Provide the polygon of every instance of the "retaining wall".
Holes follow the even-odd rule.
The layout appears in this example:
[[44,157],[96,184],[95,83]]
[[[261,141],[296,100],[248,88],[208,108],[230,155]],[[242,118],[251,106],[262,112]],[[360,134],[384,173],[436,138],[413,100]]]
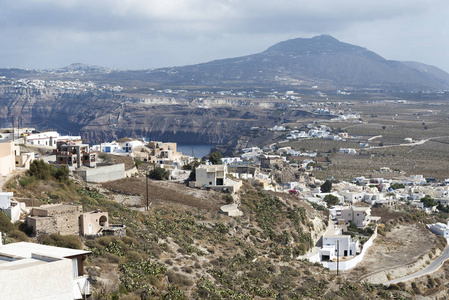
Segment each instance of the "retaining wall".
[[94,182],[98,183],[121,179],[125,177],[125,167],[123,163],[119,163],[121,164],[117,164],[106,166],[101,166],[93,168],[78,170],[72,171],[78,175],[84,180],[90,182]]

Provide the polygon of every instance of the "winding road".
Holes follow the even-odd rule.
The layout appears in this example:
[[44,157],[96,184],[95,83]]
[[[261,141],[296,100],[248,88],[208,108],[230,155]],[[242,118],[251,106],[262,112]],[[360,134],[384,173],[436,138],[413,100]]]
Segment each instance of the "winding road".
[[396,284],[400,282],[411,280],[422,276],[427,275],[436,271],[442,266],[447,259],[449,259],[449,245],[447,245],[441,255],[430,263],[427,267],[419,271],[409,275],[392,280],[382,283],[385,285]]

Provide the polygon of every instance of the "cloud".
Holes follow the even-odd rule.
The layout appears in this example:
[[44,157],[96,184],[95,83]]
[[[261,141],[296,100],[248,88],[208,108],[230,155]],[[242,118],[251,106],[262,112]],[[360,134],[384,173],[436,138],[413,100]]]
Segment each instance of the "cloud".
[[[424,38],[426,34],[436,35],[449,26],[444,18],[434,18],[444,23],[439,26],[431,21],[434,15],[443,15],[449,7],[449,1],[393,0],[364,1],[356,0],[268,0],[80,0],[17,0],[4,2],[0,11],[0,37],[2,41],[0,65],[11,64],[23,66],[32,61],[34,66],[44,67],[48,64],[77,61],[114,66],[137,68],[157,67],[168,65],[195,63],[213,59],[255,53],[263,50],[272,44],[288,38],[307,37],[323,33],[329,33],[346,42],[350,42],[369,48],[377,41],[382,42],[382,35],[393,40],[395,35],[412,28]],[[405,34],[399,39],[402,44],[411,43],[412,34]],[[425,39],[431,43],[434,37]],[[385,49],[392,44],[386,43]]]

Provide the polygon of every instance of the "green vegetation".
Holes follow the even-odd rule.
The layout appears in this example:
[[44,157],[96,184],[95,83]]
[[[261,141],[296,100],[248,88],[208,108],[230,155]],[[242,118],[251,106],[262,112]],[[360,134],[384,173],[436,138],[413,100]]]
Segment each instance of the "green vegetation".
[[327,207],[331,207],[340,203],[340,200],[336,196],[329,194],[325,196],[323,200],[326,202]]
[[400,183],[394,183],[389,186],[394,190],[399,189],[403,189],[405,187],[404,184]]
[[57,181],[65,183],[69,183],[69,170],[67,166],[63,165],[58,168],[53,165],[45,163],[43,160],[34,160],[30,165],[30,169],[27,177],[22,177],[20,183],[22,186],[26,186],[35,182],[39,180],[49,181],[53,176]]
[[83,245],[81,241],[79,236],[73,235],[62,235],[54,233],[55,234],[46,235],[42,234],[38,236],[38,239],[39,243],[47,245],[70,248],[75,249],[83,249]]
[[10,220],[8,216],[5,212],[1,211],[0,212],[0,232],[4,233],[8,233],[15,229],[14,228],[14,227]]
[[437,205],[437,204],[434,199],[427,195],[420,199],[421,202],[423,202],[425,207],[432,207]]
[[233,203],[234,200],[232,196],[228,194],[227,195],[223,195],[222,198],[226,203],[226,204],[230,204]]
[[[293,205],[274,195],[246,186],[246,192],[241,195],[241,207],[245,214],[244,218],[232,219],[208,211],[183,208],[166,204],[154,207],[150,213],[131,210],[105,197],[99,190],[71,182],[64,184],[51,175],[49,181],[36,179],[25,188],[16,181],[8,185],[19,196],[24,195],[37,197],[52,203],[63,200],[67,202],[83,204],[85,210],[101,209],[109,212],[110,223],[122,223],[126,225],[127,235],[123,237],[107,236],[85,241],[85,245],[92,253],[84,264],[92,277],[103,276],[107,269],[114,270],[106,276],[116,276],[117,284],[100,294],[100,285],[95,285],[95,295],[108,299],[138,299],[140,295],[146,295],[147,299],[238,299],[275,298],[279,296],[282,275],[282,292],[285,299],[321,298],[326,299],[350,299],[373,298],[379,293],[392,296],[384,287],[371,285],[367,288],[334,276],[320,266],[306,261],[294,259],[299,255],[304,254],[313,244],[311,233],[314,225],[310,220],[312,214],[325,214],[325,212],[317,212],[306,202],[297,202]],[[79,237],[52,235],[38,237],[42,243],[80,249]],[[22,231],[18,234],[9,228],[8,238],[19,240],[23,238]],[[231,195],[223,195],[222,200],[229,201]],[[102,272],[96,271],[99,266]]]
[[327,180],[321,185],[320,189],[322,193],[330,193],[332,190],[332,182],[328,180]]
[[220,164],[221,164],[222,154],[218,151],[214,151],[216,152],[212,152],[209,157],[210,162],[215,165]]
[[135,159],[134,158],[134,162],[137,169],[140,165],[142,165],[143,162],[141,160]]
[[170,172],[163,168],[157,167],[155,168],[149,172],[149,177],[156,180],[168,180],[170,175]]

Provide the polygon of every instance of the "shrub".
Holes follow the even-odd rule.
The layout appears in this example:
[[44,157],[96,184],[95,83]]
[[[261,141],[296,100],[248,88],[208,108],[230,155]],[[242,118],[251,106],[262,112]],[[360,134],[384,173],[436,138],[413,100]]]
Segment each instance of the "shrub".
[[119,263],[121,262],[121,258],[118,256],[114,254],[106,252],[101,256],[106,259],[107,259],[108,262],[113,263]]
[[34,160],[30,165],[30,168],[28,172],[30,176],[33,176],[38,179],[47,181],[50,179],[51,175],[51,166],[43,161],[42,159],[38,160]]
[[229,204],[233,203],[234,200],[232,196],[228,194],[229,195],[223,195],[222,198],[227,204]]
[[72,235],[62,235],[54,233],[55,234],[47,235],[43,234],[38,236],[38,239],[39,243],[49,245],[60,247],[70,248],[75,249],[82,249],[83,247],[82,243],[79,237],[80,236]]
[[2,211],[0,211],[0,232],[5,233],[7,233],[13,230],[14,228],[14,227],[6,213]]
[[58,181],[63,182],[68,182],[69,180],[69,172],[70,172],[67,166],[66,165],[62,165],[58,168],[52,168],[52,174]]
[[320,189],[322,193],[330,193],[332,190],[332,182],[328,180],[327,180],[321,185]]
[[134,158],[134,162],[137,169],[143,162],[139,160],[135,159]]
[[8,235],[8,237],[13,239],[18,242],[25,241],[23,242],[28,242],[29,240],[26,234],[23,232],[19,230],[12,230]]
[[174,272],[173,270],[169,270],[168,272],[167,270],[168,281],[173,284],[178,285],[181,287],[185,286],[189,286],[193,285],[193,282],[186,276],[182,274]]
[[142,257],[141,253],[134,251],[129,251],[126,256],[127,261],[138,261],[143,259],[145,257]]
[[328,208],[329,207],[336,205],[340,203],[340,200],[338,199],[339,198],[333,195],[329,194],[324,197],[324,201],[326,202]]
[[19,183],[22,187],[26,187],[36,182],[36,177],[32,176],[24,176],[19,179]]
[[153,179],[160,180],[165,180],[169,179],[170,174],[171,173],[163,168],[157,167],[153,170],[149,172],[149,177]]
[[209,157],[210,162],[215,165],[220,164],[221,164],[222,154],[218,151],[214,151],[216,152],[211,153]]

